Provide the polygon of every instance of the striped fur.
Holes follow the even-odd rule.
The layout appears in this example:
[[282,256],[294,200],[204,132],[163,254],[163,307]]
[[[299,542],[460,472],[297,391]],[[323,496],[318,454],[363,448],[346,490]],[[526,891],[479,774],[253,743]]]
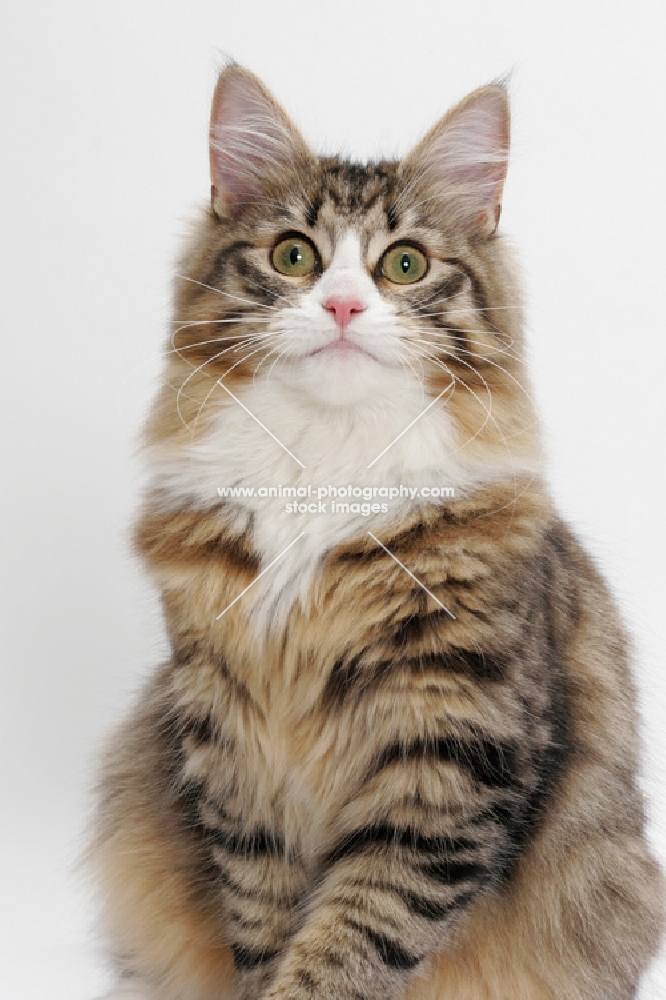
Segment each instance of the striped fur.
[[[503,91],[487,87],[452,111],[402,164],[355,165],[313,156],[262,86],[246,72],[231,66],[222,76],[213,106],[213,204],[187,254],[164,390],[157,399],[147,432],[154,479],[136,530],[136,545],[161,590],[172,652],[111,744],[103,773],[96,836],[90,855],[103,893],[105,926],[120,967],[155,1000],[307,1000],[319,996],[337,1000],[629,1000],[660,937],[662,876],[645,843],[633,688],[622,626],[604,583],[552,507],[540,477],[537,425],[526,391],[515,283],[503,240],[496,233],[504,154],[488,145],[508,129]],[[463,485],[453,502],[405,502],[364,525],[350,518],[343,529],[318,531],[289,557],[278,606],[259,585],[217,618],[269,562],[285,526],[262,505],[219,500],[205,475],[251,475],[259,447],[228,400],[211,394],[221,379],[237,397],[260,404],[262,390],[295,403],[273,415],[285,435],[311,414],[291,442],[316,466],[316,446],[341,422],[349,451],[317,469],[359,477],[383,441],[372,437],[372,413],[399,409],[417,377],[398,364],[401,350],[420,343],[424,386],[433,400],[453,378],[457,390],[433,421],[438,431],[416,430],[380,468],[385,481],[405,482],[410,475],[456,473]],[[385,372],[364,371],[364,398],[314,399],[319,374],[299,361],[298,323],[317,332],[316,290],[342,272],[367,290],[367,324],[381,313]],[[290,229],[308,234],[321,253],[321,270],[297,286],[270,268],[265,248]],[[376,268],[385,247],[407,238],[428,249],[431,265],[423,284],[390,289]],[[291,351],[274,387],[255,367],[275,343],[244,342],[245,324]],[[264,133],[243,173],[230,136],[248,141],[243,122]],[[302,472],[276,448],[274,473],[295,484]],[[466,145],[459,137],[480,122],[485,132]],[[467,171],[467,148],[484,161],[475,173]],[[343,243],[362,261],[338,264]]]

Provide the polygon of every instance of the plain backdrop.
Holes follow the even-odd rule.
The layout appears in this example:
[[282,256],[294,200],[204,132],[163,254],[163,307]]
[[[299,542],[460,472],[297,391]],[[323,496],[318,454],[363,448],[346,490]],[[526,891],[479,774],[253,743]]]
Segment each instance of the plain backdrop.
[[[660,1],[523,3],[518,0],[339,0],[329,3],[264,0],[4,1],[0,29],[1,391],[2,595],[0,862],[0,997],[4,1000],[92,1000],[104,991],[109,976],[93,936],[89,894],[74,866],[83,843],[96,757],[102,740],[166,650],[157,600],[129,551],[129,526],[140,495],[136,437],[159,376],[173,260],[192,211],[208,197],[206,133],[211,92],[221,60],[230,55],[262,76],[317,149],[359,157],[401,154],[456,100],[478,85],[512,70],[513,150],[501,225],[519,249],[525,275],[533,383],[546,431],[552,488],[559,506],[603,566],[633,632],[644,724],[645,778],[653,843],[666,857],[666,715],[664,571],[665,176],[665,7]],[[662,959],[643,988],[642,998],[666,998],[666,964]]]

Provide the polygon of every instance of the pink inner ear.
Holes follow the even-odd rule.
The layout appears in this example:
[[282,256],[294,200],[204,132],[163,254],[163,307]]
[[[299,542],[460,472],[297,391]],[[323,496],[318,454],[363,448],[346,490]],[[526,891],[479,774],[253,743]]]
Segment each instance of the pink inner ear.
[[299,139],[260,84],[250,75],[241,70],[232,69],[221,76],[214,98],[210,126],[210,150],[211,178],[218,206],[231,210],[258,197],[271,173],[293,161],[295,149]]
[[426,141],[420,152],[425,161],[424,166],[439,187],[451,210],[466,227],[493,231],[498,222],[501,198],[508,163],[509,133],[508,107],[505,94],[498,86],[473,95],[450,114]]
[[212,112],[210,131],[210,146],[212,182],[218,193],[230,207],[243,201],[252,200],[258,192],[259,171],[261,160],[265,159],[267,147],[266,138],[259,126],[262,116],[262,103],[258,94],[253,95],[246,92],[247,85],[245,81],[232,78],[216,92]]

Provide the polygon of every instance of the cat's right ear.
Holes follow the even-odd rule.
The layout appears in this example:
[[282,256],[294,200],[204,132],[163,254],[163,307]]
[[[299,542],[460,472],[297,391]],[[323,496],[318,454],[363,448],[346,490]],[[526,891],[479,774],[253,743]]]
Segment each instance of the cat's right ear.
[[218,217],[233,217],[243,205],[257,200],[270,188],[271,178],[284,182],[284,176],[312,161],[312,155],[296,127],[257,77],[236,64],[231,64],[220,74],[213,99],[209,137],[212,209]]

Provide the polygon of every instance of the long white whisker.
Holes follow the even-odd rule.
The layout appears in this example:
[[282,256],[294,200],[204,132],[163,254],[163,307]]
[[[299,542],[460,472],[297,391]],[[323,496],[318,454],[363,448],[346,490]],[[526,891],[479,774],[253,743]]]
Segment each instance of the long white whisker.
[[[263,344],[243,357],[236,362],[230,368],[217,378],[214,384],[207,394],[200,406],[191,427],[192,437],[194,435],[199,418],[207,402],[217,386],[221,384],[221,380],[225,378],[232,370],[262,349],[264,345]],[[277,334],[272,334],[271,336],[277,336]]]
[[[254,386],[256,383],[256,378],[258,371],[261,366],[279,347],[279,345],[276,347],[274,347],[260,359],[253,372],[252,380]],[[270,377],[270,370],[269,375]],[[271,368],[272,371],[272,365]]]
[[[471,339],[466,335],[471,334],[479,334],[478,330],[456,328],[460,333],[465,334],[467,343],[486,349],[490,352],[503,355],[517,362],[521,363],[521,358],[509,349],[492,344],[488,344],[481,341]],[[445,329],[429,328],[427,331],[427,337],[437,337],[452,336],[452,331]],[[421,339],[424,335],[423,332],[417,328],[417,334]]]
[[[193,367],[195,367],[189,359],[182,356],[181,352],[201,346],[223,342],[229,340],[238,340],[242,341],[246,335],[231,334],[223,337],[216,337],[203,341],[181,346],[177,348],[174,342],[176,334],[184,327],[179,327],[173,334],[171,338],[172,350],[166,352],[165,356],[172,354],[176,354],[186,363]],[[248,325],[254,326],[259,322],[272,322],[269,318],[262,318],[259,320],[255,319],[248,321]],[[264,336],[269,334],[265,332],[256,335]]]
[[[117,394],[118,402],[122,397],[125,385],[134,374],[157,360],[162,360],[174,354],[178,355],[182,360],[193,368],[197,367],[188,359],[183,357],[180,352],[209,344],[213,344],[227,340],[234,340],[238,338],[234,335],[227,337],[218,337],[177,348],[168,349],[153,353],[143,361],[126,372],[120,383]],[[269,322],[273,319],[261,317],[251,322]],[[220,320],[211,321],[205,320],[201,324],[208,324],[212,322],[227,322]],[[168,381],[162,379],[165,385],[171,385]],[[173,337],[179,330],[175,330],[171,340],[173,345]]]
[[424,373],[423,365],[420,359],[419,360],[421,371],[421,376],[419,376],[410,361],[405,357],[400,356],[399,360],[402,365],[409,367],[419,384],[421,389],[421,401],[418,408],[422,407],[425,400],[425,388],[422,376]]
[[289,348],[284,348],[277,356],[273,362],[267,374],[266,381],[269,382],[273,369],[280,359],[286,352]]
[[455,298],[461,293],[460,291],[452,295],[445,295],[441,287],[438,286],[431,294],[415,303],[415,308],[419,311],[424,306],[434,301],[440,301],[445,302],[450,301]]
[[[514,382],[523,393],[530,403],[534,406],[534,402],[529,394],[520,381],[510,372],[502,366],[483,355],[459,347],[454,351],[446,348],[436,342],[420,338],[418,343],[434,347],[453,360],[457,360],[458,352],[474,358],[479,359],[501,371]],[[462,364],[464,362],[460,359]]]
[[260,308],[268,310],[276,310],[277,307],[254,302],[243,298],[209,285],[185,275],[176,274],[177,278],[184,280],[211,291],[217,294],[231,299],[254,308]]
[[261,316],[255,318],[249,313],[234,317],[222,317],[199,320],[195,320],[173,319],[171,322],[175,324],[180,324],[177,329],[184,329],[189,327],[205,325],[213,325],[221,323],[235,323],[245,321],[257,321],[270,322],[271,318]]
[[452,311],[469,312],[490,312],[515,310],[519,311],[523,309],[523,305],[517,304],[515,305],[487,306],[482,307],[474,306],[461,307],[458,309]]
[[[484,348],[488,348],[489,352],[494,354],[501,355],[515,362],[520,363],[521,359],[518,355],[511,351],[497,346],[490,346],[480,341],[473,340],[466,336],[466,342],[473,346]],[[439,331],[435,331],[429,330],[427,335],[430,337],[443,337],[448,334],[450,337],[450,331],[443,330]],[[429,341],[435,344],[443,350],[446,349],[440,341]],[[489,360],[483,355],[478,355],[485,360]],[[465,335],[467,331],[460,330]],[[464,348],[458,348],[456,345],[456,349],[464,350]]]
[[208,365],[231,350],[237,349],[241,347],[249,346],[250,343],[256,342],[257,339],[264,339],[271,334],[262,334],[255,337],[249,338],[242,345],[238,344],[233,345],[217,353],[197,367],[185,378],[177,395],[176,404],[176,408],[181,421],[187,430],[191,429],[183,417],[180,408],[180,397],[186,385],[197,373],[201,371]]
[[[161,379],[162,384],[169,387],[174,393],[178,394],[178,387],[165,378]],[[186,393],[182,393],[182,396],[189,401],[198,405],[198,400],[191,396]]]
[[[489,421],[493,423],[505,447],[511,467],[514,495],[513,504],[514,510],[518,498],[517,487],[517,475],[514,460],[506,438],[498,422],[492,415],[492,394],[487,382],[480,373],[469,364],[461,359],[455,359],[460,363],[466,366],[480,378],[488,394],[488,408],[484,403],[465,381],[458,376],[454,376],[460,383],[479,403],[487,414],[480,428],[462,445],[454,451],[459,451],[466,447],[478,436]],[[436,359],[430,358],[436,363]]]
[[[534,401],[521,382],[510,372],[504,367],[484,356],[462,348],[458,348],[458,351],[465,354],[470,357],[477,358],[494,367],[511,379],[524,395],[531,405],[535,407]],[[455,352],[445,350],[444,352],[448,357],[456,358]]]
[[470,437],[460,446],[455,449],[455,451],[461,451],[477,437],[481,434],[487,423],[491,419],[496,423],[492,417],[492,394],[486,381],[479,375],[486,389],[488,397],[488,406],[486,406],[478,395],[458,376],[453,374],[447,365],[436,358],[425,349],[425,357],[438,366],[442,368],[465,387],[477,400],[486,413],[486,417],[481,425],[474,434]]
[[250,283],[252,287],[264,292],[269,295],[274,296],[276,300],[284,302],[289,306],[293,306],[293,299],[283,294],[275,292],[254,280]]
[[[475,397],[484,410],[486,410],[487,416],[482,426],[490,419],[499,433],[508,455],[511,465],[514,495],[511,501],[480,516],[489,516],[493,513],[497,513],[509,506],[513,507],[514,511],[518,500],[527,492],[537,476],[537,472],[533,473],[521,493],[517,493],[517,474],[512,453],[508,445],[507,439],[497,421],[489,412],[480,398],[463,379],[458,376],[453,376],[463,387]],[[450,369],[436,358],[429,356],[429,360],[443,368],[450,374],[452,374]],[[486,386],[492,401],[492,396],[486,382],[473,367],[460,359],[457,359],[479,375]],[[477,435],[480,431],[479,431],[455,450],[458,451],[467,446]]]

